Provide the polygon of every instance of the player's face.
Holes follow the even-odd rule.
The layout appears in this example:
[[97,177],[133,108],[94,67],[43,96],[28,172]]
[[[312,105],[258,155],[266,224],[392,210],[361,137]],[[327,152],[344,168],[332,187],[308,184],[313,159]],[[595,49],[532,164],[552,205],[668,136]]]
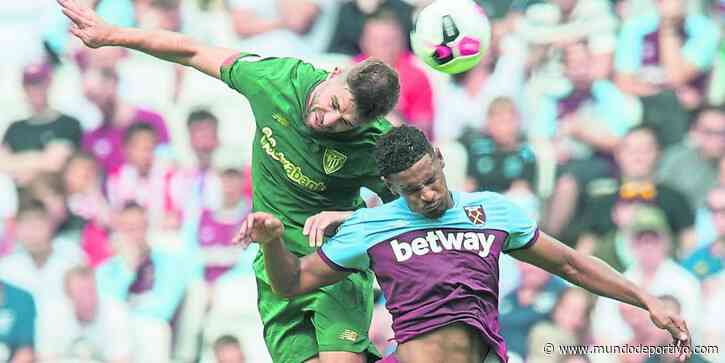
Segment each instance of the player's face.
[[433,219],[438,218],[448,209],[453,205],[452,200],[450,196],[442,169],[444,165],[440,152],[437,149],[434,155],[426,155],[411,167],[404,171],[391,176],[385,180],[392,191],[404,197],[410,209],[414,212]]
[[315,132],[326,134],[337,133],[347,131],[355,127],[357,124],[355,117],[355,104],[352,94],[347,87],[344,75],[339,69],[335,69],[330,75],[330,78],[324,81],[313,90],[307,105],[306,125]]

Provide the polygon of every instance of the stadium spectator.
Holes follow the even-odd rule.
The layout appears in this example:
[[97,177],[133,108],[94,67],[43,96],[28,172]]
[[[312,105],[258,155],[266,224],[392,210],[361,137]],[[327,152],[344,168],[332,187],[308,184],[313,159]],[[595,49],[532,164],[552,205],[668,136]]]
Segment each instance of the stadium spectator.
[[104,175],[102,175],[94,156],[83,152],[79,152],[70,157],[63,171],[63,187],[66,197],[68,213],[75,218],[80,220],[80,227],[83,228],[87,222],[95,222],[103,226],[107,225],[110,220],[110,206],[104,194],[103,181]]
[[[607,78],[611,70],[612,59],[616,43],[616,30],[618,21],[612,10],[609,2],[605,0],[555,0],[548,3],[530,5],[525,17],[517,25],[518,32],[523,35],[525,39],[535,47],[550,46],[557,48],[573,42],[585,42],[592,54],[592,61],[590,65],[597,78]],[[543,22],[544,17],[551,18]]]
[[468,130],[464,132],[461,141],[468,154],[466,191],[477,191],[486,190],[504,193],[513,189],[523,189],[532,194],[536,184],[536,160],[533,152],[524,140],[522,130],[521,117],[519,111],[513,101],[506,97],[498,97],[492,101],[487,113],[486,119],[479,130]]
[[295,57],[309,59],[320,54],[328,44],[335,19],[335,12],[337,5],[333,0],[276,0],[264,1],[242,0],[230,0],[233,29],[240,38],[239,48],[253,53],[262,54],[266,56]]
[[178,256],[149,243],[147,216],[145,210],[139,205],[132,202],[127,204],[118,212],[113,224],[112,246],[116,249],[116,255],[103,263],[96,270],[97,285],[101,298],[108,298],[128,304],[132,321],[132,351],[146,362],[169,362],[172,340],[171,325],[185,293],[189,277],[193,274],[194,268],[189,262]]
[[[697,246],[702,247],[716,239],[717,235],[710,210],[707,207],[707,203],[706,203],[697,210],[695,225],[695,230],[698,242]],[[717,186],[714,188],[718,188],[725,185],[725,156],[719,160],[719,174]]]
[[241,344],[235,336],[225,335],[218,338],[214,343],[214,351],[217,363],[245,363],[246,361],[244,354],[241,348]]
[[31,363],[35,361],[35,336],[36,308],[33,297],[27,292],[22,289],[8,283],[0,278],[0,315],[4,320],[4,324],[0,325],[0,361],[11,363]]
[[65,272],[75,265],[83,261],[82,253],[74,241],[64,240],[54,240],[54,234],[55,226],[49,217],[49,212],[43,203],[37,200],[22,200],[17,217],[16,235],[20,248],[10,255],[2,258],[0,265],[0,278],[31,293],[39,310],[43,308],[45,303],[63,297],[63,276]]
[[636,121],[627,113],[628,100],[609,80],[594,78],[591,65],[592,59],[591,52],[584,43],[575,43],[565,47],[565,73],[571,84],[569,91],[559,96],[543,96],[539,102],[531,136],[535,143],[550,143],[554,150],[560,176],[555,186],[545,225],[550,232],[556,235],[565,234],[564,240],[574,241],[576,236],[568,234],[564,228],[580,210],[583,193],[591,182],[603,177],[608,177],[612,175],[611,157],[621,138]]
[[354,59],[361,62],[369,57],[378,59],[393,67],[398,73],[400,84],[400,95],[398,103],[393,114],[387,117],[394,123],[405,123],[421,128],[428,138],[433,138],[434,127],[433,122],[434,112],[433,93],[430,81],[424,71],[416,65],[415,57],[405,46],[406,33],[399,21],[391,11],[381,11],[368,17],[364,24],[360,40],[360,48],[362,52]]
[[[676,352],[666,352],[663,354],[652,354],[646,357],[645,363],[674,363],[678,361]],[[670,337],[662,334],[660,330],[654,329],[650,326],[650,335],[656,337],[655,344],[657,346],[663,347],[672,345],[672,341]],[[679,313],[681,313],[681,305],[677,298],[671,295],[664,295],[659,297],[667,306],[669,310]],[[699,352],[692,355],[688,362],[697,363],[701,363],[718,362],[715,360],[707,359]]]
[[697,250],[681,263],[700,280],[704,280],[722,271],[725,264],[725,187],[719,187],[710,191],[707,195],[706,207],[709,211],[712,222],[715,232],[715,239]]
[[720,351],[707,357],[714,363],[721,363],[725,362],[725,356],[722,351],[722,348],[725,343],[725,315],[719,313],[725,303],[725,273],[721,272],[711,278],[706,282],[702,286],[711,283],[714,288],[708,293],[703,294],[705,297],[703,301],[703,310],[702,315],[708,318],[702,320],[702,344],[707,345],[714,345],[719,347]]
[[619,87],[625,92],[642,98],[644,123],[656,128],[660,144],[667,146],[680,141],[686,132],[688,123],[688,111],[698,107],[703,103],[706,79],[715,57],[720,37],[719,28],[713,21],[702,15],[686,14],[686,0],[655,0],[656,12],[635,17],[623,25],[618,43],[615,60],[616,80]]
[[[698,326],[701,312],[700,285],[695,277],[669,257],[672,246],[672,236],[667,225],[666,218],[661,210],[650,206],[641,206],[634,211],[631,223],[628,228],[631,238],[628,242],[633,261],[631,265],[624,273],[625,277],[638,284],[649,293],[656,295],[670,294],[676,297],[682,304],[683,315],[688,322],[689,329],[697,335],[699,331]],[[617,303],[610,299],[599,299],[594,310],[592,320],[592,331],[596,344],[622,344],[632,337],[632,332],[623,321],[617,307]],[[621,334],[612,335],[611,331],[616,331]]]
[[41,171],[59,171],[72,151],[80,146],[82,132],[80,122],[73,118],[54,110],[49,103],[49,91],[52,80],[52,67],[47,63],[34,63],[23,68],[22,83],[31,113],[30,117],[12,122],[4,134],[0,148],[0,162],[3,166],[1,170],[14,174],[19,181],[25,182]]
[[[234,328],[234,332],[242,339],[248,357],[256,362],[270,360],[264,349],[256,349],[264,344],[259,333],[262,328],[253,298],[246,302],[234,301],[234,296],[243,296],[256,295],[252,264],[258,248],[244,249],[240,246],[232,244],[233,238],[251,210],[251,201],[244,194],[245,179],[241,165],[216,157],[213,170],[220,175],[223,196],[221,205],[217,207],[198,205],[196,210],[190,212],[185,218],[181,236],[189,255],[198,260],[198,264],[201,268],[199,281],[194,281],[187,294],[179,328],[184,338],[191,342],[188,346],[193,346],[198,340],[199,333],[205,333],[204,337],[218,335],[219,330],[229,334],[228,323],[234,321],[245,329]],[[194,349],[187,349],[181,353],[187,361],[195,356]]]
[[0,206],[0,258],[10,253],[13,249],[13,231],[14,219],[17,212],[18,204],[18,195],[16,186],[13,180],[10,176],[0,173],[0,198],[3,202]]
[[[718,163],[725,153],[725,111],[721,108],[707,107],[698,113],[690,130],[688,138],[668,149],[664,155],[658,171],[658,177],[664,183],[684,193],[694,209],[702,206],[705,198],[705,191],[709,190],[716,185],[718,177]],[[682,178],[685,174],[688,178]]]
[[195,209],[203,207],[217,207],[221,202],[220,190],[218,176],[212,167],[212,161],[219,148],[220,144],[218,129],[219,123],[217,116],[206,109],[199,109],[191,112],[187,117],[186,123],[188,135],[188,140],[195,158],[191,166],[181,168],[176,171],[172,183],[172,194],[177,203],[184,206],[183,214],[195,213]]
[[554,307],[558,297],[566,286],[564,281],[535,266],[522,262],[517,262],[521,275],[519,286],[501,299],[499,306],[500,316],[501,332],[506,342],[508,351],[510,356],[516,356],[526,359],[528,355],[528,349],[527,338],[531,330],[536,324],[546,320]]
[[94,69],[87,70],[84,76],[84,91],[87,98],[98,107],[102,115],[102,124],[97,128],[83,135],[82,145],[84,150],[94,155],[106,173],[112,173],[118,171],[124,160],[122,146],[122,140],[127,128],[133,124],[140,123],[147,123],[153,126],[157,134],[159,144],[166,144],[169,140],[167,128],[161,115],[151,111],[129,105],[118,96],[118,75],[114,69],[110,68]]
[[[365,23],[370,15],[377,12],[386,11],[392,12],[401,26],[403,34],[409,34],[413,26],[412,21],[413,7],[408,3],[402,0],[348,0],[342,4],[340,8],[336,26],[334,27],[333,36],[328,49],[329,53],[339,53],[354,56],[364,51],[360,47],[360,41]],[[410,49],[409,38],[405,36],[404,40],[406,48]]]
[[556,304],[551,312],[550,320],[541,322],[532,327],[528,339],[528,354],[527,363],[548,363],[562,358],[558,351],[548,353],[541,349],[547,344],[554,344],[554,346],[579,345],[589,343],[590,336],[588,331],[591,312],[594,302],[593,296],[587,291],[577,287],[570,287],[563,291],[559,296]]
[[55,300],[39,312],[37,350],[40,361],[90,360],[113,363],[131,363],[131,333],[130,320],[125,305],[116,301],[100,298],[97,292],[94,271],[88,267],[76,266],[67,271],[64,277],[64,286],[67,299]]
[[[597,180],[585,189],[585,199],[582,214],[577,220],[581,229],[597,236],[602,236],[605,244],[617,239],[617,225],[621,227],[631,214],[626,211],[628,204],[642,203],[656,206],[664,211],[670,228],[676,238],[673,253],[684,255],[690,253],[695,244],[694,227],[694,212],[683,193],[664,184],[656,182],[654,177],[659,153],[659,147],[653,131],[646,127],[638,127],[630,130],[621,141],[615,153],[616,166],[619,174],[618,178]],[[612,266],[622,266],[615,262]],[[621,221],[614,221],[617,217]]]
[[180,207],[175,204],[171,194],[171,188],[173,173],[173,169],[162,160],[156,157],[154,152],[159,142],[159,135],[152,125],[145,123],[137,123],[127,127],[123,141],[123,148],[125,162],[114,172],[109,175],[107,185],[108,197],[112,208],[117,210],[123,207],[127,202],[134,202],[146,208],[151,228],[177,228],[180,223]]

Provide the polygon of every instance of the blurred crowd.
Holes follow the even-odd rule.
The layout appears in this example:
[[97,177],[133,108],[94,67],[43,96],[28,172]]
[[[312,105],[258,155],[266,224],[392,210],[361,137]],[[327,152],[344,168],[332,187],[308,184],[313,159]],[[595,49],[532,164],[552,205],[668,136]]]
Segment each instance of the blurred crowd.
[[[112,24],[183,32],[205,42],[269,56],[294,56],[329,70],[374,56],[395,67],[401,77],[401,101],[388,119],[423,129],[444,154],[449,188],[468,191],[491,190],[508,195],[539,221],[541,229],[575,248],[597,256],[684,315],[697,344],[725,346],[725,172],[725,45],[721,35],[725,11],[724,0],[479,0],[493,24],[492,46],[478,67],[453,77],[432,71],[411,54],[408,36],[416,13],[428,0],[79,0],[87,3]],[[250,157],[255,121],[247,101],[220,82],[193,71],[120,48],[87,49],[69,35],[67,23],[53,0],[0,1],[0,43],[4,48],[0,80],[0,362],[268,362],[256,305],[256,288],[251,265],[257,246],[244,250],[229,241],[251,208]],[[505,256],[501,258],[500,323],[513,362],[598,362],[641,363],[672,362],[674,357],[637,354],[574,356],[545,355],[544,344],[667,344],[669,338],[652,325],[646,312],[594,296],[538,269]],[[380,296],[370,334],[382,352],[394,350],[389,317]],[[725,363],[725,352],[696,355],[697,362]]]

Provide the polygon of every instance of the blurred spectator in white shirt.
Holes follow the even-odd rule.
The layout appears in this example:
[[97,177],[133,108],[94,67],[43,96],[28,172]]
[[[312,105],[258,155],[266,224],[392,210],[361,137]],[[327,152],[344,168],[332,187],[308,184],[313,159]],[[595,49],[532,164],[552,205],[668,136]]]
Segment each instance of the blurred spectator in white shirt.
[[37,351],[41,361],[90,360],[112,363],[131,363],[131,332],[130,319],[125,306],[119,302],[99,297],[93,270],[88,267],[78,266],[69,270],[65,275],[65,291],[67,298],[53,301],[39,313],[37,341]]
[[22,200],[17,216],[16,235],[19,248],[12,254],[3,258],[0,264],[0,278],[26,290],[33,295],[39,310],[48,302],[54,299],[64,298],[63,285],[63,277],[66,271],[85,260],[75,241],[63,240],[54,240],[54,231],[56,227],[49,217],[49,213],[44,204],[37,200]]
[[[630,236],[628,245],[631,250],[635,260],[634,265],[625,271],[624,276],[648,292],[655,295],[663,295],[668,294],[677,298],[682,304],[682,316],[688,323],[689,330],[693,334],[695,342],[699,337],[699,325],[701,314],[700,284],[692,274],[669,257],[672,246],[672,237],[664,214],[660,209],[650,206],[639,206],[634,212],[631,223],[628,227]],[[632,336],[632,332],[624,322],[618,310],[619,302],[606,298],[599,298],[592,317],[592,328],[595,344],[621,344],[627,342]],[[619,334],[613,335],[613,330]]]
[[233,0],[229,2],[232,12],[232,19],[234,30],[241,39],[238,46],[241,50],[258,54],[264,57],[298,57],[309,61],[321,53],[329,40],[337,4],[330,0],[269,0],[265,1],[249,0]]
[[235,336],[225,335],[217,339],[214,343],[214,351],[217,363],[245,363],[246,361],[240,342]]

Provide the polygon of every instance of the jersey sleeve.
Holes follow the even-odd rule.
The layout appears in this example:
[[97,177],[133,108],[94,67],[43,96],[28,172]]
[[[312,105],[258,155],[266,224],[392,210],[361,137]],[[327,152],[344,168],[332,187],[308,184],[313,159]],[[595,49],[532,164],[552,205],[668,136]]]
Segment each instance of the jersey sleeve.
[[522,208],[501,196],[500,196],[506,210],[509,235],[504,244],[503,248],[503,252],[508,253],[512,251],[529,247],[535,243],[538,238],[539,232],[538,226],[535,220],[528,216]]
[[689,18],[686,24],[690,34],[682,49],[683,54],[687,61],[694,65],[700,70],[705,70],[711,66],[715,58],[720,40],[720,28],[713,22],[703,16],[694,16]]
[[272,92],[280,92],[280,87],[286,87],[295,83],[308,72],[312,74],[315,70],[313,66],[298,59],[292,58],[277,58],[273,57],[263,58],[253,53],[240,52],[239,54],[229,58],[221,67],[221,78],[228,86],[244,95],[252,102],[255,96],[263,95]]
[[358,210],[345,222],[341,225],[337,233],[331,238],[323,244],[322,248],[317,251],[319,255],[331,268],[341,271],[348,271],[353,272],[366,270],[370,268],[370,262],[367,252],[367,248],[365,226],[363,215],[365,210]]
[[634,73],[641,67],[641,57],[643,45],[643,36],[646,32],[647,26],[646,22],[651,22],[652,20],[635,19],[628,22],[624,23],[621,30],[615,51],[614,62],[614,68],[617,72],[628,73]]

